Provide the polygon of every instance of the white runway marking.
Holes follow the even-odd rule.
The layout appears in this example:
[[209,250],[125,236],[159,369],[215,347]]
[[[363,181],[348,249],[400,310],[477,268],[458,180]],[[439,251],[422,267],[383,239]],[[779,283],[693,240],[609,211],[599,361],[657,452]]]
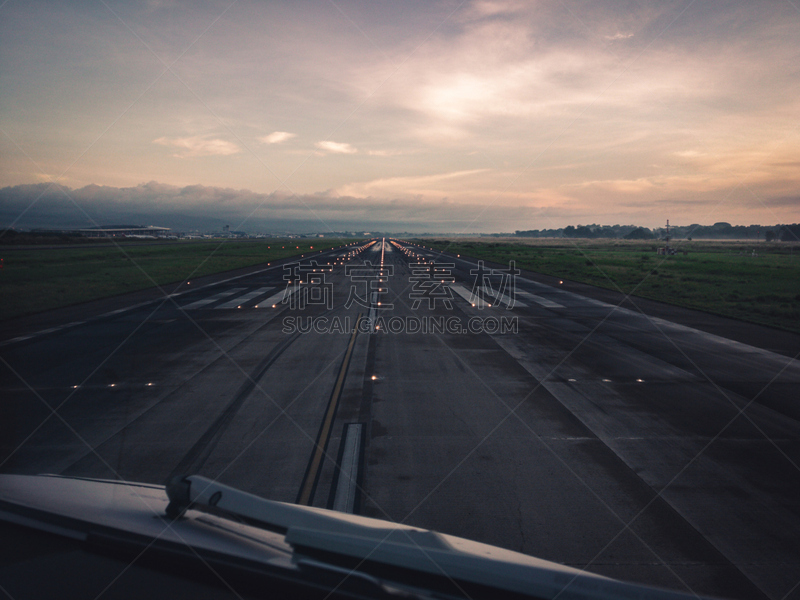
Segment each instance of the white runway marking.
[[517,295],[522,295],[527,298],[545,307],[550,308],[565,308],[563,305],[537,295],[528,292],[522,291],[517,291]]
[[258,303],[255,307],[258,308],[269,308],[276,306],[288,298],[299,289],[299,286],[292,286],[291,288],[281,291]]
[[459,284],[450,284],[450,289],[455,292],[463,298],[469,303],[473,306],[477,308],[482,308],[490,305],[482,299],[476,296],[473,296],[471,291],[466,289],[465,287]]
[[263,287],[226,302],[214,308],[217,309],[234,309],[252,299],[256,297],[264,294],[272,289],[271,287]]
[[483,286],[483,290],[485,293],[495,297],[497,304],[504,307],[517,308],[525,308],[528,306],[515,298],[513,299],[507,295],[496,292],[487,286]]
[[216,294],[213,296],[199,300],[183,307],[183,309],[194,309],[199,308],[220,300],[233,294],[243,290],[246,288],[233,288]]

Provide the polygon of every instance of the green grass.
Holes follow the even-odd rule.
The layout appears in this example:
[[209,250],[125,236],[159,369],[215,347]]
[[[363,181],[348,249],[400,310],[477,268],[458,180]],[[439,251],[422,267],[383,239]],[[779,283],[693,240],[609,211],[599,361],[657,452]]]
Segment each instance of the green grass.
[[655,249],[664,243],[611,240],[580,240],[548,239],[487,241],[482,239],[455,239],[451,240],[418,240],[421,244],[454,253],[505,264],[513,259],[520,268],[607,288],[642,297],[793,331],[800,332],[800,246],[783,243],[676,241],[672,245],[680,250],[679,255],[666,257],[657,255]]
[[354,240],[323,239],[286,240],[271,239],[252,241],[217,240],[200,242],[190,241],[167,242],[152,244],[132,243],[76,248],[69,247],[0,249],[3,267],[0,271],[0,319],[6,319],[96,299],[254,265],[338,246]]

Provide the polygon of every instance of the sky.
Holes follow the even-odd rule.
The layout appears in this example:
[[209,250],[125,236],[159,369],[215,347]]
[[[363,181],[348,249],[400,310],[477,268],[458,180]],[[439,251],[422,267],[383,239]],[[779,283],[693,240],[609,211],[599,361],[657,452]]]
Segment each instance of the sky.
[[[43,193],[64,208],[95,222],[91,207],[105,202],[130,208],[130,215],[176,213],[213,215],[237,230],[274,221],[315,231],[369,228],[396,231],[471,233],[553,228],[584,224],[686,225],[693,223],[771,224],[800,222],[800,4],[799,0],[729,1],[427,1],[313,2],[125,0],[69,1],[7,0],[0,5],[0,197],[3,226],[25,224]],[[60,185],[43,192],[42,182]]]

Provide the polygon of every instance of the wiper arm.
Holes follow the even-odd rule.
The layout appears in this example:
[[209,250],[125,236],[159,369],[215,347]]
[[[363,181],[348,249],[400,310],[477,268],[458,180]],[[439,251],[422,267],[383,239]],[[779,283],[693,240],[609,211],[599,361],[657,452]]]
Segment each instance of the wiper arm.
[[201,476],[194,475],[177,477],[166,486],[167,495],[170,501],[165,513],[171,518],[179,518],[188,508],[237,517],[248,523],[276,532],[286,534],[290,529],[314,530],[372,537],[379,531],[403,531],[415,536],[423,545],[444,548],[450,547],[439,534],[407,526],[345,513],[265,499]]
[[171,518],[177,518],[186,510],[192,508],[236,516],[251,524],[284,534],[286,542],[295,549],[295,559],[298,563],[309,558],[365,572],[379,572],[381,580],[407,581],[411,572],[461,588],[463,584],[484,590],[476,596],[492,597],[501,592],[527,597],[550,598],[561,596],[595,600],[619,598],[685,599],[691,597],[681,593],[622,582],[492,546],[403,525],[334,511],[267,500],[199,476],[175,478],[166,488],[170,503],[166,511]]

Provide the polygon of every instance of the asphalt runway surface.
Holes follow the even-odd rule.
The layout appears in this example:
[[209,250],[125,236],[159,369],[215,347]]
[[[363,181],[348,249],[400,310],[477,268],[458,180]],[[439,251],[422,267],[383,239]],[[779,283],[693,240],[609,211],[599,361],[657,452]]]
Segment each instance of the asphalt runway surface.
[[753,326],[727,337],[721,320],[644,303],[616,302],[608,294],[503,267],[440,254],[405,242],[379,240],[212,278],[168,293],[134,296],[67,310],[0,328],[0,472],[45,473],[163,483],[176,474],[200,474],[271,499],[350,511],[481,541],[616,578],[701,594],[734,598],[795,598],[800,590],[800,337]]

